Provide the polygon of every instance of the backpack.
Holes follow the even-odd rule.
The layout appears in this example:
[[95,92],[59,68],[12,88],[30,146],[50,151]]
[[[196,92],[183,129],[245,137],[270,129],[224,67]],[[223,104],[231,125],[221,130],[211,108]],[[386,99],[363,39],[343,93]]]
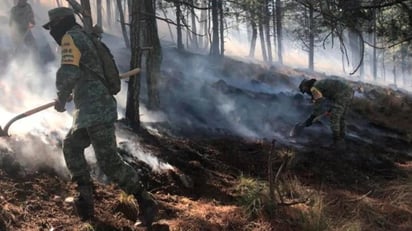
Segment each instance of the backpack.
[[102,66],[104,75],[101,79],[104,84],[109,91],[112,95],[116,95],[120,91],[121,87],[121,83],[119,75],[119,71],[116,64],[113,56],[110,50],[104,42],[100,38],[97,34],[85,32],[86,35],[90,38],[94,45],[96,49],[97,55],[99,56],[101,65]]

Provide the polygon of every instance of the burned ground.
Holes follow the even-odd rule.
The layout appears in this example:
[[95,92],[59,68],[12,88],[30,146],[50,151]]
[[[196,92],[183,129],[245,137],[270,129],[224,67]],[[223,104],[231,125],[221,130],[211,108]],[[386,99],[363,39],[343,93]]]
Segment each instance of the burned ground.
[[[289,132],[295,123],[305,118],[310,112],[309,100],[297,92],[295,88],[303,75],[320,78],[325,77],[314,73],[304,73],[285,67],[266,68],[258,65],[227,59],[204,66],[190,62],[203,57],[184,54],[185,65],[195,66],[191,72],[183,71],[182,63],[176,63],[166,55],[163,71],[163,78],[160,82],[163,113],[168,117],[165,121],[146,122],[142,131],[132,132],[122,119],[117,124],[117,132],[127,133],[131,140],[121,141],[118,152],[134,167],[139,170],[148,189],[154,194],[160,205],[160,220],[153,226],[154,230],[400,230],[408,231],[412,226],[412,168],[410,115],[412,102],[410,94],[399,90],[352,82],[354,88],[358,90],[348,117],[347,148],[342,151],[331,150],[328,146],[331,141],[327,117],[321,120],[296,138],[288,137]],[[27,168],[16,160],[12,148],[2,148],[0,162],[0,230],[93,230],[142,230],[146,229],[135,225],[136,206],[131,198],[124,194],[115,186],[105,181],[101,175],[96,175],[95,189],[96,219],[89,222],[80,222],[66,198],[74,193],[74,186],[62,174],[49,167]],[[242,179],[252,179],[265,185],[270,175],[275,179],[275,195],[273,203],[267,203],[270,199],[265,187],[255,193],[256,201],[264,205],[261,211],[257,205],[255,210],[243,207],[241,186]],[[162,171],[153,171],[150,165],[137,157],[127,148],[132,139],[143,150],[173,167]],[[212,77],[206,81],[196,76],[204,67]],[[54,145],[58,149],[60,144],[57,137],[55,141],[43,145]],[[16,142],[13,137],[2,137],[6,143]],[[43,139],[36,139],[40,144]]]

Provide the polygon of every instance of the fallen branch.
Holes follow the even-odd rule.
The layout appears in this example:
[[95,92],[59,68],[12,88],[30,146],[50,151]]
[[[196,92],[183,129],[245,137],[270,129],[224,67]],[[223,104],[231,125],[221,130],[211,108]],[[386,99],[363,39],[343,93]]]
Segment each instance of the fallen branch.
[[370,195],[373,191],[374,190],[371,190],[361,196],[360,197],[348,200],[345,202],[357,202],[362,200]]

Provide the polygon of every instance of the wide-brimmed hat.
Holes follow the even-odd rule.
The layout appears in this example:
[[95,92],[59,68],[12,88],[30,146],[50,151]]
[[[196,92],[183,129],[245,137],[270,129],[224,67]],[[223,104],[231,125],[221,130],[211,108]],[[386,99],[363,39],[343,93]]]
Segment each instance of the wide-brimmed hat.
[[74,13],[73,9],[66,7],[57,7],[59,8],[55,8],[48,11],[49,18],[49,22],[43,25],[43,29],[44,28],[47,30],[49,30],[52,23],[58,21],[64,17],[74,15]]

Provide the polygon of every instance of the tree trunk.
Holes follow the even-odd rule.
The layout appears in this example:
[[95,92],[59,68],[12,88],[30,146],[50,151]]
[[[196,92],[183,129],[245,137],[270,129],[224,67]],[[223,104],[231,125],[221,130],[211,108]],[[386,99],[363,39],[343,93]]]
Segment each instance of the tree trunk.
[[83,16],[83,26],[85,31],[91,32],[93,26],[92,17],[91,11],[90,2],[89,0],[81,0],[81,5],[85,12],[85,14]]
[[385,83],[386,81],[386,68],[385,59],[386,53],[384,49],[383,49],[381,53],[382,55],[382,61],[381,59],[382,63],[382,73],[383,77]]
[[96,4],[97,18],[97,25],[101,27],[102,29],[102,0],[96,0]]
[[276,8],[276,29],[278,49],[278,60],[280,64],[283,64],[283,58],[282,35],[282,15],[281,0],[276,0],[276,4],[275,2]]
[[[170,35],[170,37],[172,41],[173,43],[174,41],[174,37],[172,29],[170,25],[170,23],[167,23]],[[162,11],[164,18],[168,18],[167,17],[166,11],[162,8],[163,9],[159,9]]]
[[176,24],[177,42],[177,46],[178,50],[183,50],[184,48],[182,38],[183,40],[182,35],[181,21],[182,15],[181,8],[181,4],[180,2],[176,2],[174,3],[176,10]]
[[219,29],[218,10],[219,12],[218,0],[211,0],[212,16],[212,42],[210,50],[210,55],[213,56],[217,56],[220,54],[219,49]]
[[276,14],[277,16],[276,11],[275,0],[272,0],[272,17],[273,33],[273,46],[275,53],[277,49],[276,50],[277,40],[277,35],[276,31],[277,27],[276,23],[277,19],[276,21]]
[[132,11],[131,13],[132,9],[131,11],[132,7],[132,0],[127,0],[127,5],[128,9],[127,13],[128,11],[128,22],[130,26]]
[[408,46],[406,44],[402,44],[401,47],[400,53],[401,63],[400,61],[401,69],[401,73],[403,81],[403,85],[406,86],[406,76],[408,61],[407,63],[408,50]]
[[112,26],[112,11],[111,2],[113,1],[109,0],[106,0],[106,10],[107,22],[108,28],[111,28]]
[[309,60],[309,68],[312,72],[314,69],[314,9],[313,4],[310,3],[309,6]]
[[373,10],[373,58],[372,63],[373,67],[373,78],[376,82],[377,78],[377,47],[376,49],[377,43],[377,29],[376,14],[376,10]]
[[219,19],[220,25],[219,30],[220,28],[220,55],[223,56],[224,56],[224,17],[223,4],[223,0],[219,0],[221,1],[218,1],[219,9],[220,18]]
[[[141,68],[141,57],[142,53],[140,44],[142,43],[141,39],[140,28],[140,20],[141,14],[139,13],[141,5],[138,1],[134,1],[131,8],[132,15],[132,19],[130,27],[131,51],[131,61],[130,65],[131,69],[137,68]],[[126,119],[129,123],[131,127],[135,130],[139,129],[140,125],[139,101],[140,89],[140,73],[135,76],[129,78],[128,85],[127,99],[126,108]],[[118,8],[121,9],[121,0],[117,0]]]
[[394,55],[396,54],[392,55],[392,61],[393,65],[392,72],[394,84],[396,86],[398,86],[397,75],[396,65],[397,61],[396,55]]
[[[262,19],[260,18],[258,23],[259,23],[258,27],[259,33],[260,42],[261,46],[262,55],[264,62],[266,62],[268,61],[266,49],[264,36],[263,25]],[[261,17],[260,15],[259,17]]]
[[[192,43],[193,42],[192,46],[196,49],[200,48],[199,47],[197,34],[197,30],[196,15],[194,8],[191,8],[191,15],[192,29],[193,33],[194,31],[193,35],[193,39]],[[194,4],[194,0],[191,0],[191,4]]]
[[141,13],[144,17],[144,21],[147,28],[146,38],[145,38],[147,46],[149,44],[151,48],[148,55],[146,69],[147,67],[147,76],[148,92],[149,100],[148,105],[148,109],[155,110],[159,109],[160,105],[159,93],[158,88],[158,81],[162,75],[160,70],[162,58],[161,46],[159,37],[158,32],[156,18],[156,11],[154,3],[150,0],[144,0],[144,11],[146,14]]
[[[358,31],[354,28],[349,28],[348,31],[349,46],[351,54],[351,67],[353,70],[353,72],[357,66],[358,68],[358,66],[362,60],[362,56],[363,54],[361,51],[361,45],[360,32]],[[360,73],[361,78],[362,77],[362,73]]]
[[252,32],[251,43],[249,53],[249,57],[253,58],[255,54],[256,43],[257,37],[257,26],[254,20],[252,19],[250,23],[251,23],[251,28]]
[[[127,32],[125,24],[124,12],[123,11],[121,0],[117,0],[117,6],[120,19],[120,21],[123,37],[125,42],[126,48],[130,48],[130,41]],[[132,34],[131,32],[130,34]]]
[[[120,13],[118,12],[120,12],[122,8],[120,7],[119,9],[118,5],[119,6],[117,1],[119,0],[116,0],[115,11],[114,9],[115,16],[114,14],[115,19],[114,22],[117,22],[118,21],[120,17]],[[116,9],[116,4],[118,9],[117,11]],[[121,6],[121,1],[120,4]]]
[[269,0],[266,0],[264,6],[264,10],[263,8],[265,15],[264,22],[264,28],[266,39],[266,43],[268,59],[268,62],[271,63],[273,62],[272,53],[272,49],[270,35],[270,19],[269,4]]
[[[191,34],[189,31],[189,28],[186,28],[186,34],[185,32],[186,38],[186,47],[188,48],[192,46],[190,44],[192,39]],[[190,11],[188,10],[185,11],[186,15],[182,20],[183,24],[183,25],[187,25],[188,27],[188,22],[185,21],[185,19],[188,20],[190,15]]]
[[[207,27],[208,23],[207,16],[208,11],[206,10],[202,10],[201,13],[200,18],[201,24],[200,22],[201,30],[203,33],[203,37],[202,35],[199,39],[200,46],[203,48],[206,48],[207,46],[208,38],[207,40],[208,29]],[[203,7],[204,8],[209,6],[208,2],[206,1],[201,1],[201,7]],[[203,27],[203,31],[202,29]]]

